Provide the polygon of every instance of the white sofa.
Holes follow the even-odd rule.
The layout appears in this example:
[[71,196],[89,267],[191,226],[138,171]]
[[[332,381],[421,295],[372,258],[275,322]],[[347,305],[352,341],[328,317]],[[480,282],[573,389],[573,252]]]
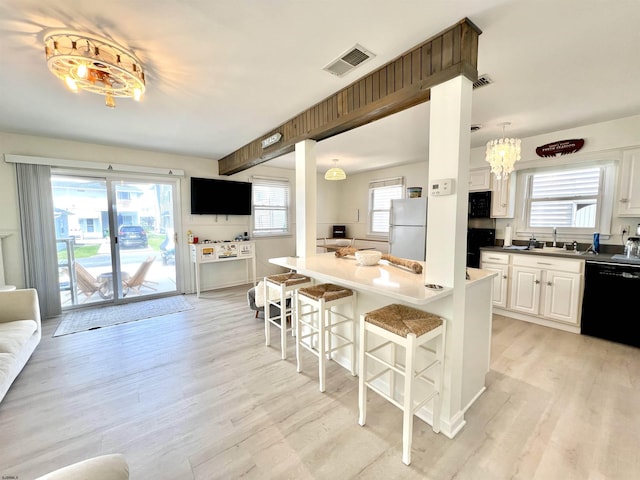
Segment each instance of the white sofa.
[[129,480],[129,470],[128,465],[123,455],[119,454],[110,454],[96,457],[73,464],[37,478],[36,480]]
[[0,292],[0,402],[4,398],[9,388],[26,363],[41,340],[41,322],[37,291],[33,289],[22,289],[18,290]]

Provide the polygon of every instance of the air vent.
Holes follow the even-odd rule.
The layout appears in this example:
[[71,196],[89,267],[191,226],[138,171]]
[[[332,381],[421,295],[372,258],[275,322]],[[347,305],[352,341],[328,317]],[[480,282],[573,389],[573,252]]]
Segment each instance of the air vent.
[[479,77],[473,84],[473,89],[475,89],[483,87],[491,84],[495,82],[487,75],[485,74],[480,76]]
[[480,124],[472,124],[470,128],[470,130],[472,133],[477,131],[481,129],[482,127],[482,125]]
[[374,54],[358,44],[357,44],[342,54],[336,59],[332,61],[322,69],[328,72],[339,77],[343,76],[358,66],[361,65],[375,56]]

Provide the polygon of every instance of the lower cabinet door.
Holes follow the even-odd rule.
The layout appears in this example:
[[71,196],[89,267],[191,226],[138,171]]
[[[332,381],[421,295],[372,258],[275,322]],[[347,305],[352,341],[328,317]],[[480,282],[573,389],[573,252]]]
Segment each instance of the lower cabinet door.
[[544,316],[550,318],[566,322],[579,324],[579,314],[580,294],[582,275],[571,273],[552,271],[546,271],[546,276],[544,282]]
[[532,315],[539,315],[540,293],[540,287],[542,270],[528,267],[516,266],[512,266],[511,282],[510,308],[515,311],[518,311]]
[[508,276],[509,265],[491,264],[483,264],[482,268],[488,271],[495,272],[497,273],[493,281],[493,305],[502,308],[507,308],[507,298]]

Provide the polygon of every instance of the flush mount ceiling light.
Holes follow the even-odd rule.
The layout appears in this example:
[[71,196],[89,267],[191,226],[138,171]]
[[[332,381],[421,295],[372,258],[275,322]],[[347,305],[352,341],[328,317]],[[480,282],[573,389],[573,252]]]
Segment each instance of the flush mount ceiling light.
[[521,140],[514,138],[505,138],[504,133],[505,127],[511,124],[507,121],[498,125],[503,127],[503,137],[500,139],[492,140],[487,143],[486,154],[486,160],[491,166],[491,171],[495,174],[497,179],[508,176],[514,169],[514,165],[516,161],[520,160],[521,156]]
[[140,100],[145,90],[145,77],[141,63],[134,54],[105,38],[90,34],[64,30],[55,30],[47,33],[44,37],[45,50],[47,65],[50,71],[65,82],[68,88],[72,91],[84,90],[105,96],[105,106],[115,108],[115,97],[133,98],[136,102]]
[[342,180],[346,179],[346,175],[343,169],[337,167],[338,159],[333,159],[334,166],[328,170],[325,174],[325,180]]

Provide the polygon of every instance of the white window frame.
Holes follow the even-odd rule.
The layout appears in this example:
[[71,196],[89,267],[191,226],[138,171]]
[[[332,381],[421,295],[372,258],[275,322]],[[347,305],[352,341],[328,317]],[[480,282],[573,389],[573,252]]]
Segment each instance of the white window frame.
[[524,202],[521,219],[524,230],[517,233],[537,236],[539,234],[552,234],[554,226],[544,227],[531,227],[530,222],[532,183],[534,174],[549,173],[565,170],[579,170],[591,168],[601,168],[600,183],[596,200],[597,204],[595,226],[587,228],[573,227],[558,227],[558,236],[562,236],[563,241],[569,241],[575,239],[591,238],[594,232],[598,232],[603,236],[611,235],[611,225],[613,214],[613,208],[616,172],[617,167],[615,162],[609,161],[573,163],[550,167],[543,167],[520,171],[519,175],[523,176],[525,189]]
[[[253,237],[268,237],[289,236],[291,227],[291,216],[290,207],[291,191],[289,179],[284,178],[272,177],[252,176],[251,180],[253,184],[252,189],[252,233]],[[286,192],[284,204],[280,205],[262,205],[256,202],[256,187],[286,188]],[[256,210],[261,210],[279,212],[284,212],[285,216],[285,223],[284,227],[270,225],[265,228],[261,227],[259,228],[256,224],[257,217]]]
[[373,209],[375,192],[392,187],[400,187],[400,195],[398,199],[405,198],[405,182],[403,176],[384,179],[369,181],[369,192],[368,205],[369,209],[368,218],[368,236],[386,238],[388,238],[389,233],[387,224],[387,231],[377,231],[372,228],[374,223],[373,219],[374,215],[386,211],[390,215],[390,205],[388,209]]

